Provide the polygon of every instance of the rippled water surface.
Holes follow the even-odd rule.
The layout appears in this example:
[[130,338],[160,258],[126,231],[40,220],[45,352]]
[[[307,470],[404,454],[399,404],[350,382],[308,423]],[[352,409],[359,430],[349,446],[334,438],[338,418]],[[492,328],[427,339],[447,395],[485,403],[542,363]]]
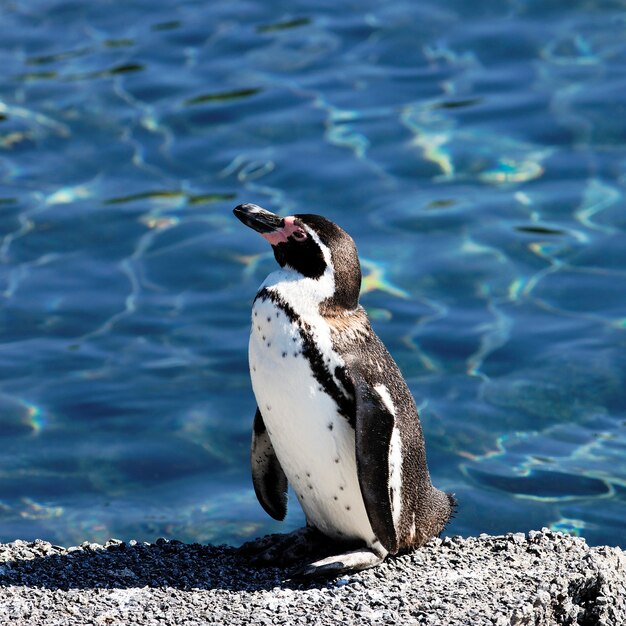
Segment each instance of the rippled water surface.
[[626,5],[622,2],[449,1],[269,2],[64,1],[0,2],[0,288],[3,306],[0,315],[0,540],[40,537],[60,543],[166,536],[187,540],[237,543],[264,532],[296,528],[304,520],[295,500],[285,524],[272,523],[255,500],[249,477],[248,448],[254,405],[247,369],[248,314],[257,286],[275,263],[263,241],[235,220],[230,209],[240,202],[254,202],[284,214],[317,211],[340,223],[357,240],[364,267],[362,302],[403,371],[421,409],[433,481],[456,494],[461,505],[448,533],[507,532],[546,526],[584,535],[590,543],[626,544],[626,213],[624,204],[626,152]]

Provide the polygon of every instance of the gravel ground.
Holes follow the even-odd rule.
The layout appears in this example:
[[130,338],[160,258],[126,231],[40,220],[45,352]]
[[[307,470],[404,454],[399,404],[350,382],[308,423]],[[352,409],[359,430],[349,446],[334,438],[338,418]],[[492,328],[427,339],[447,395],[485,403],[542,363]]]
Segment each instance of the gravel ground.
[[553,625],[616,626],[626,623],[626,556],[620,548],[589,548],[583,540],[544,530],[494,537],[436,539],[416,552],[388,560],[377,568],[326,582],[302,584],[284,582],[285,572],[274,568],[252,569],[230,547],[194,545],[160,539],[154,544],[110,540],[105,546],[87,543],[67,549],[41,541],[0,544],[0,623],[49,626],[70,624],[194,626],[208,624],[265,624],[399,624],[533,626]]

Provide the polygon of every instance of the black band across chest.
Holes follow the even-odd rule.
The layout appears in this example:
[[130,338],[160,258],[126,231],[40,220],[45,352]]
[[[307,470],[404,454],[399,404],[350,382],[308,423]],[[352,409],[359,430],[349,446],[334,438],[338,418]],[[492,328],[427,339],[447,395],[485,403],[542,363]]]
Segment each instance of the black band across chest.
[[[340,366],[335,367],[334,372],[330,372],[329,365],[330,359],[324,356],[316,342],[309,324],[303,320],[279,294],[272,290],[264,288],[257,293],[255,300],[265,301],[269,300],[284,313],[287,317],[297,328],[302,342],[302,353],[309,363],[312,374],[325,393],[331,397],[337,405],[339,414],[346,418],[351,426],[355,427],[355,411],[353,387],[347,375],[344,367]],[[341,389],[336,380],[340,382],[346,392]]]

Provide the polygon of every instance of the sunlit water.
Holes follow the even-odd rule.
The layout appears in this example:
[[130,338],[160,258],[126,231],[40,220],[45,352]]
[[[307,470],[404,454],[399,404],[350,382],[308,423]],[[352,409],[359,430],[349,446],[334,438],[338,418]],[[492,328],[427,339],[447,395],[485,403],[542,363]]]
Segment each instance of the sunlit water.
[[619,2],[446,1],[410,2],[156,2],[2,2],[0,26],[0,288],[3,304],[0,321],[0,540],[43,538],[63,544],[113,537],[238,543],[261,533],[298,527],[304,519],[295,501],[285,524],[272,523],[255,500],[249,476],[248,447],[254,406],[246,360],[251,300],[274,261],[262,240],[235,220],[230,209],[239,202],[254,202],[285,214],[317,211],[340,223],[357,241],[364,265],[363,304],[401,367],[420,406],[434,483],[457,494],[460,506],[448,533],[523,531],[544,526],[584,535],[590,543],[626,544],[626,251],[624,202],[626,151],[626,6]]

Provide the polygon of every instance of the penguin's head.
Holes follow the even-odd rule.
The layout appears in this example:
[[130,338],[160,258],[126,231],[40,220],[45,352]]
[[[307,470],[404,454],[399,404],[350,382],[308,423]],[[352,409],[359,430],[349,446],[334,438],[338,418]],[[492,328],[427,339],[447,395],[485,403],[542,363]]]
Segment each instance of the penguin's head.
[[345,309],[353,309],[357,307],[361,280],[361,271],[356,247],[350,235],[333,222],[319,215],[304,214],[282,217],[253,204],[240,204],[233,211],[236,217],[247,226],[258,232],[271,244],[276,260],[283,269],[290,270],[315,281],[321,281],[330,274],[334,284],[334,292],[327,305]]

